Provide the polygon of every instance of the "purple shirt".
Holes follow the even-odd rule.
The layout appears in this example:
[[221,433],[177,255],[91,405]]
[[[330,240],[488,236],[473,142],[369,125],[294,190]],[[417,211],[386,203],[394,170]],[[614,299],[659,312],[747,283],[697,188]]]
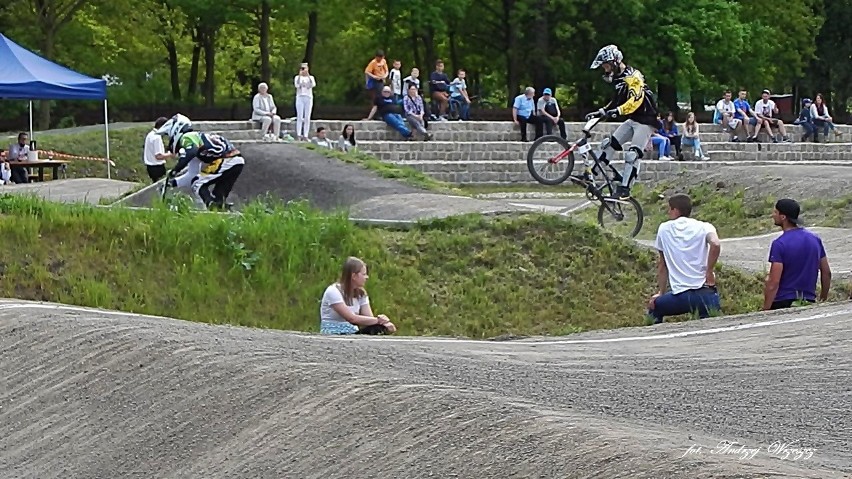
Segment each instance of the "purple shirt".
[[770,263],[777,262],[783,265],[779,288],[774,301],[803,299],[808,300],[816,300],[816,287],[819,271],[820,260],[827,255],[821,240],[818,236],[803,228],[796,228],[785,232],[773,241],[771,245],[768,259]]

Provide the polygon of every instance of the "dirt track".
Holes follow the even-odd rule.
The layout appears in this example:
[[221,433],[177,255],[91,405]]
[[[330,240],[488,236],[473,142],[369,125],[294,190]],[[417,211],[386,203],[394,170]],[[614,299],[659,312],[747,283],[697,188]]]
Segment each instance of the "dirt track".
[[[852,374],[849,348],[852,305],[845,304],[753,318],[728,318],[573,336],[574,343],[520,342],[431,342],[393,338],[331,339],[280,332],[202,325],[179,321],[92,312],[16,307],[0,303],[0,477],[24,478],[133,477],[458,478],[556,477],[657,478],[848,477],[852,471],[850,407],[852,399],[847,378]],[[796,319],[803,321],[704,335],[621,341],[611,339],[665,333],[694,334],[696,330],[758,321]],[[769,449],[777,441],[813,449],[811,458],[781,459]],[[751,457],[719,453],[718,443],[728,439],[759,450]],[[702,445],[702,451],[686,454],[692,445]]]

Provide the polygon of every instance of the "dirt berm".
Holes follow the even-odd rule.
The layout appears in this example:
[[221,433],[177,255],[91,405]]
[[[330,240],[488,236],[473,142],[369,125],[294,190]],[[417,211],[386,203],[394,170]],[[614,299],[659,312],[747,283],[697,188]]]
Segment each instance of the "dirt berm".
[[[431,342],[393,338],[332,339],[273,331],[196,324],[174,320],[9,301],[0,305],[0,478],[691,478],[843,477],[852,471],[849,383],[850,306],[838,305],[754,318],[723,318],[643,329],[640,334],[673,333],[668,339],[612,340],[632,331],[602,332],[571,337],[569,342]],[[775,319],[780,324],[690,336],[700,329]],[[779,442],[806,453],[782,458]],[[719,446],[720,441],[742,441],[746,448]]]

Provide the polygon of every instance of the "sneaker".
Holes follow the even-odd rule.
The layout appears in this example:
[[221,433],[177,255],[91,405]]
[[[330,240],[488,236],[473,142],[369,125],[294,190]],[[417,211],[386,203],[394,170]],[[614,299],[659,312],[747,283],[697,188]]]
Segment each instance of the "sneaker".
[[662,155],[664,156],[660,156],[659,159],[661,161],[672,161],[673,159],[673,158],[667,155]]
[[613,196],[613,198],[622,199],[626,199],[630,198],[630,188],[622,185],[618,185],[615,192]]
[[738,137],[739,136],[733,136],[731,139],[732,142],[738,142],[740,141]]
[[792,142],[790,138],[786,136],[782,138],[782,142],[786,143],[790,143]]
[[710,157],[705,155],[704,155],[700,157],[700,160],[705,161],[711,160],[710,159]]

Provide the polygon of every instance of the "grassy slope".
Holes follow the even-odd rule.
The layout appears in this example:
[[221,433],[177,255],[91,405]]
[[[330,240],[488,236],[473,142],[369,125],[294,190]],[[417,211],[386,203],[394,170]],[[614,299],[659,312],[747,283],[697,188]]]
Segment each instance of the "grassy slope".
[[[26,255],[6,255],[1,265],[1,296],[54,301],[176,317],[191,320],[310,331],[317,330],[318,302],[325,287],[336,278],[341,260],[351,254],[365,258],[371,267],[368,286],[375,309],[399,320],[401,333],[491,337],[504,334],[562,334],[584,330],[643,324],[643,304],[653,286],[653,254],[629,241],[604,237],[597,228],[571,224],[551,215],[530,215],[520,218],[487,220],[470,217],[442,220],[405,232],[357,228],[341,216],[322,216],[295,204],[268,212],[256,206],[237,218],[220,215],[180,215],[162,208],[150,212],[52,204],[22,197],[4,196],[0,198],[0,236],[5,244],[29,244]],[[753,310],[759,304],[761,285],[758,277],[723,269],[719,276],[727,314]]]
[[[147,176],[142,159],[143,146],[145,135],[151,130],[148,126],[110,131],[110,156],[117,166],[112,168],[111,175],[113,179],[128,181],[147,181]],[[37,138],[39,150],[54,150],[80,156],[105,157],[104,131],[92,131],[83,133],[69,134],[39,134]],[[106,177],[106,166],[103,162],[83,160],[72,160],[68,168],[68,177]]]

